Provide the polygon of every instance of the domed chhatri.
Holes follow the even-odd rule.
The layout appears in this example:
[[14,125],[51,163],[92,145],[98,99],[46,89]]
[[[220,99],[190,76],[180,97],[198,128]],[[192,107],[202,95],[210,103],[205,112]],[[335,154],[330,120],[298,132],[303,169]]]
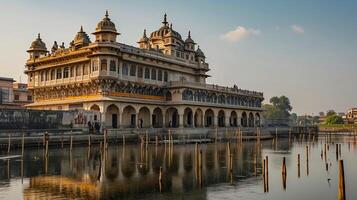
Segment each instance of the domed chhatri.
[[97,24],[95,32],[109,32],[116,33],[118,34],[114,23],[113,23],[109,17],[108,11],[106,11],[105,17]]
[[155,31],[150,34],[150,39],[160,39],[164,37],[168,37],[171,36],[175,37],[179,39],[182,39],[181,35],[179,33],[172,29],[172,23],[171,26],[168,26],[167,18],[167,14],[165,12],[163,23],[162,21],[163,26],[159,28],[159,29]]
[[198,57],[205,58],[205,54],[203,52],[200,48],[199,45],[196,51],[196,54]]
[[76,48],[80,48],[81,47],[86,46],[91,43],[90,39],[86,32],[83,31],[83,27],[81,26],[80,30],[76,35],[74,39],[74,45]]
[[38,36],[36,40],[32,42],[30,48],[26,51],[29,53],[30,59],[30,60],[39,58],[47,55],[48,51],[47,50],[46,45],[42,40],[40,36],[40,33],[38,33]]
[[97,25],[95,31],[93,34],[96,36],[96,42],[116,42],[116,36],[121,34],[119,33],[118,33],[114,23],[110,20],[109,15],[107,10],[105,16]]
[[188,35],[188,37],[185,41],[185,43],[188,43],[195,44],[195,43],[191,37],[191,33],[189,30]]
[[40,33],[38,33],[38,36],[35,41],[32,42],[30,47],[28,51],[26,52],[37,51],[42,51],[47,52],[46,44],[43,42],[40,36]]

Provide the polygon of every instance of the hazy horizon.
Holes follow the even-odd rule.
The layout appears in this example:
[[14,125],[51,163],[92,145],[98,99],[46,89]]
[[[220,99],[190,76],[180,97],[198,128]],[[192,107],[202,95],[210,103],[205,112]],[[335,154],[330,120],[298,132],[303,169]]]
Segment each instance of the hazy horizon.
[[2,25],[0,55],[0,76],[13,78],[18,81],[26,82],[27,78],[24,74],[24,65],[28,56],[26,51],[39,32],[49,51],[55,39],[58,43],[65,42],[67,47],[82,25],[93,41],[92,33],[107,9],[120,34],[117,41],[135,46],[145,29],[150,33],[160,27],[164,12],[168,14],[168,21],[173,23],[173,27],[185,39],[189,30],[193,38],[206,55],[210,68],[208,82],[225,86],[231,86],[235,84],[244,89],[264,92],[265,104],[273,96],[285,95],[289,98],[293,107],[293,111],[301,115],[308,114],[316,115],[321,111],[325,112],[330,109],[344,113],[349,107],[357,107],[357,94],[352,88],[357,82],[357,38],[357,2],[349,1],[289,1],[279,0],[266,2],[260,1],[225,1],[224,4],[217,1],[153,1],[89,1],[2,1],[0,9],[0,21]]

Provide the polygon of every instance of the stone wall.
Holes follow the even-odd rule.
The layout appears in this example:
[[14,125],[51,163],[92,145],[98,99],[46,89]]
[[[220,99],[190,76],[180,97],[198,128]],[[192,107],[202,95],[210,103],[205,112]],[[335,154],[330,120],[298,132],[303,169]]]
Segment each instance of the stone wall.
[[0,130],[11,130],[18,129],[16,130],[37,129],[47,129],[70,128],[86,128],[88,121],[93,121],[94,117],[93,116],[98,113],[95,111],[73,110],[69,111],[38,110],[13,109],[0,109]]

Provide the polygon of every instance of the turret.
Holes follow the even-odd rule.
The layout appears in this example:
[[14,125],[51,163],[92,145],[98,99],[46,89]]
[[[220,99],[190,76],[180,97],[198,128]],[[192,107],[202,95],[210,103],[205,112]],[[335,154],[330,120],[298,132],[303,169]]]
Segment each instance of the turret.
[[108,13],[108,11],[107,10],[105,16],[97,25],[95,31],[93,34],[95,35],[95,42],[116,42],[116,38],[119,34],[116,29],[115,25],[110,19]]
[[144,29],[143,35],[142,37],[138,42],[140,48],[144,49],[148,49],[150,48],[149,39],[146,34],[146,29]]
[[46,55],[48,52],[46,46],[46,45],[42,40],[40,36],[40,33],[38,33],[38,36],[36,40],[32,42],[30,48],[26,51],[29,53],[30,59],[36,59]]

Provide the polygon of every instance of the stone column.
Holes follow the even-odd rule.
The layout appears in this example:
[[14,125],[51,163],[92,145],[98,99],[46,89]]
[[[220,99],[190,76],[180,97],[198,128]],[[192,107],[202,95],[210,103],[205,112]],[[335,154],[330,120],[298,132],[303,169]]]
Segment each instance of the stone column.
[[179,117],[179,128],[183,128],[184,127],[183,124],[184,120],[183,113],[178,113]]
[[139,119],[139,111],[136,111],[136,116],[135,117],[136,123],[135,128],[139,128],[140,124]]
[[225,120],[224,124],[225,122],[225,127],[230,127],[230,116],[226,115],[226,112],[225,114],[225,118],[224,122]]

